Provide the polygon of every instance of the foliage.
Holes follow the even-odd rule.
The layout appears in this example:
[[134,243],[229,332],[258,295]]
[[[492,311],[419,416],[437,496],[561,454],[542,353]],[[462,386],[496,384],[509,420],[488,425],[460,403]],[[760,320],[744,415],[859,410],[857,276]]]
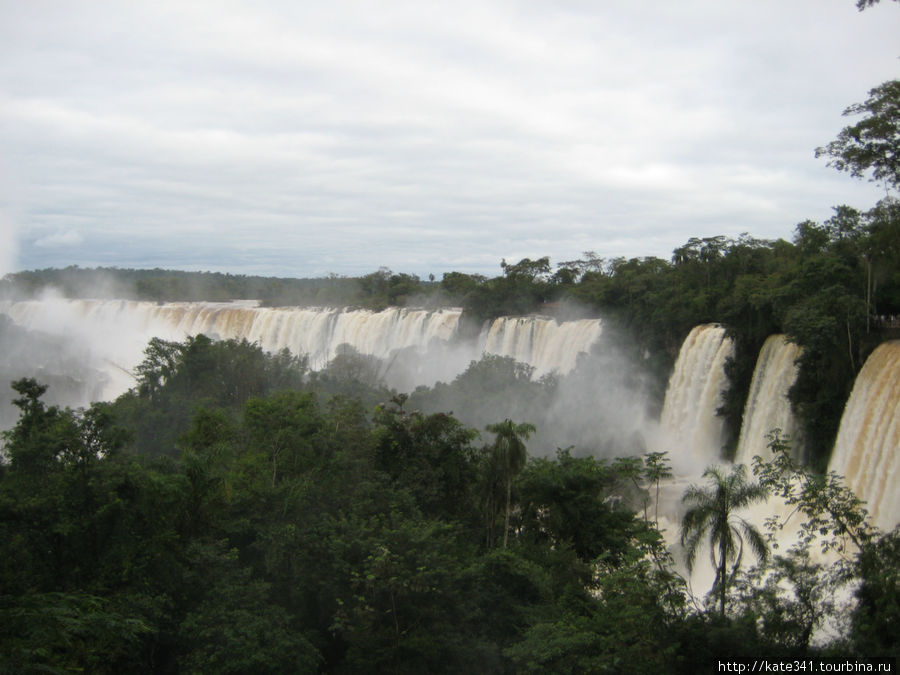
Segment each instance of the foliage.
[[867,8],[871,7],[880,2],[880,0],[857,0],[856,5],[858,10],[862,11]]
[[[733,613],[758,625],[761,638],[786,654],[804,657],[811,652],[813,636],[819,630],[841,636],[831,648],[846,649],[839,640],[850,638],[849,646],[857,656],[896,656],[895,634],[883,633],[884,628],[897,624],[896,532],[882,537],[870,524],[862,504],[835,473],[815,474],[795,464],[789,444],[776,429],[770,436],[771,460],[754,457],[754,473],[760,481],[786,507],[766,522],[767,537],[775,552],[768,564],[761,564],[736,578],[730,604]],[[793,519],[800,519],[790,545],[784,552],[779,550],[780,534]],[[850,601],[851,595],[856,595],[856,603]]]
[[512,482],[525,466],[527,458],[525,442],[536,430],[533,424],[527,423],[517,424],[509,419],[499,423],[490,424],[485,427],[486,431],[496,434],[485,459],[486,475],[486,496],[488,519],[488,546],[494,543],[492,515],[496,512],[496,502],[499,501],[497,491],[498,486],[505,496],[503,537],[503,548],[507,547],[510,522]]
[[852,616],[851,637],[857,653],[861,655],[890,657],[896,660],[900,655],[897,637],[900,629],[900,530],[896,529],[865,546],[858,558],[858,570],[860,583],[855,592],[857,604]]
[[55,673],[86,671],[97,673],[119,673],[114,664],[121,663],[151,629],[140,619],[128,617],[109,609],[110,602],[103,598],[79,592],[71,593],[51,592],[47,593],[30,593],[22,596],[0,595],[0,673],[40,672]]
[[[861,581],[847,649],[889,654],[897,603],[893,540],[861,537],[866,527],[849,516],[858,508],[839,487],[792,475],[798,468],[775,462],[759,474],[771,489],[789,486],[800,508],[825,514],[815,527],[862,541],[864,554],[844,567],[824,567],[799,548],[775,555],[770,564],[739,574],[740,544],[712,551],[731,565],[724,574],[729,613],[694,613],[656,525],[655,494],[671,473],[663,452],[606,462],[565,449],[552,458],[527,458],[523,444],[534,428],[507,420],[487,427],[496,437],[479,447],[477,434],[449,414],[407,410],[410,400],[401,394],[366,414],[357,401],[324,398],[300,378],[297,389],[274,387],[270,376],[259,379],[261,392],[235,398],[231,376],[236,361],[254,363],[255,347],[231,344],[217,354],[212,343],[195,339],[159,346],[145,373],[153,386],[84,412],[43,405],[44,386],[30,380],[16,382],[20,423],[6,435],[8,462],[0,471],[0,646],[6,668],[18,671],[166,672],[329,671],[503,672],[546,671],[646,672],[651,669],[691,672],[718,653],[803,654],[823,617],[842,613],[828,590],[857,576]],[[153,432],[131,416],[134,401],[155,421],[176,401],[190,409],[174,454],[150,461],[136,436]],[[751,491],[738,473],[712,477],[727,490],[689,490],[688,541],[699,540],[704,505],[724,503],[729,516]],[[727,517],[728,532],[752,543],[741,523]],[[264,356],[251,373],[268,373],[279,356]],[[485,524],[495,532],[485,540]]]
[[847,613],[846,605],[838,600],[840,589],[846,588],[847,579],[842,569],[813,559],[808,545],[799,542],[784,553],[775,553],[769,564],[756,566],[734,579],[735,596],[731,600],[734,611],[758,620],[762,637],[772,643],[796,653],[806,654],[815,631],[824,628],[832,630],[843,627],[836,625],[836,620]]
[[193,543],[186,552],[189,557],[188,582],[201,597],[179,624],[180,638],[184,645],[180,663],[183,671],[190,673],[314,672],[321,661],[321,655],[306,638],[292,627],[289,613],[271,598],[269,584],[253,576],[253,570],[240,566],[237,549],[225,550],[220,541],[211,544]]
[[828,165],[857,177],[861,177],[871,169],[872,180],[884,182],[885,186],[900,187],[900,100],[900,80],[890,80],[870,90],[865,102],[851,105],[844,111],[843,116],[865,115],[862,120],[841,130],[836,139],[827,145],[816,149],[816,157],[826,155],[831,158]]
[[477,431],[465,427],[453,416],[442,413],[426,415],[418,411],[408,413],[402,408],[407,398],[402,394],[388,404],[377,407],[373,416],[374,460],[377,467],[389,476],[394,485],[410,492],[423,513],[433,517],[470,524],[475,521],[475,504],[474,485],[477,479],[478,455],[472,443],[478,436]]
[[501,417],[517,416],[532,419],[542,419],[555,392],[556,381],[552,377],[533,379],[534,368],[510,357],[488,354],[473,362],[450,383],[437,382],[432,388],[421,387],[410,395],[410,405],[420,409],[434,411],[453,411],[457,417],[473,427],[481,428]]
[[427,295],[437,290],[437,284],[421,281],[417,276],[400,273],[396,274],[385,268],[359,278],[330,274],[322,278],[280,278],[225,274],[216,272],[192,272],[160,269],[144,270],[116,268],[84,268],[71,266],[61,269],[50,268],[9,274],[0,283],[0,297],[16,298],[37,297],[48,291],[60,293],[65,297],[105,297],[152,301],[226,301],[238,299],[259,300],[264,306],[339,306],[360,305],[379,310],[389,304],[402,305],[415,298]]
[[682,518],[681,533],[681,542],[685,547],[685,553],[688,570],[692,570],[703,539],[709,537],[710,559],[716,575],[711,594],[718,596],[719,611],[724,616],[729,588],[742,564],[744,544],[748,545],[758,559],[765,560],[768,556],[768,548],[762,535],[749,521],[737,515],[736,511],[751,504],[765,500],[767,493],[764,486],[746,482],[746,467],[737,464],[727,476],[720,467],[710,466],[704,472],[703,477],[708,479],[709,487],[703,488],[693,485],[688,488],[683,497],[683,502],[690,505]]
[[[0,472],[0,592],[5,619],[0,648],[13,670],[85,668],[97,672],[191,672],[416,670],[420,672],[503,671],[543,625],[556,625],[582,603],[581,617],[602,616],[609,628],[622,608],[631,607],[633,632],[643,608],[653,608],[664,564],[649,552],[660,544],[659,533],[614,498],[621,483],[605,463],[561,451],[556,460],[536,459],[524,464],[523,443],[534,427],[507,421],[491,426],[499,440],[476,448],[478,434],[448,415],[405,411],[405,396],[377,408],[369,421],[354,403],[336,398],[323,407],[314,393],[288,389],[250,396],[238,406],[230,405],[229,361],[209,351],[213,345],[194,339],[157,347],[155,367],[143,371],[155,385],[91,412],[62,410],[41,403],[44,386],[32,381],[18,382],[20,422],[6,437],[10,464]],[[119,423],[135,436],[152,432],[129,415],[135,399],[154,420],[177,399],[194,411],[178,438],[179,456],[151,462],[137,440],[123,453]],[[484,545],[479,485],[499,484],[497,504],[508,522],[505,548]],[[602,588],[609,598],[594,610],[591,590]]]
[[300,386],[306,370],[306,359],[291,355],[286,349],[275,355],[267,355],[259,345],[242,340],[213,341],[204,335],[197,335],[179,343],[152,338],[145,351],[145,359],[136,368],[137,387],[114,403],[116,413],[136,428],[134,449],[150,454],[176,455],[176,440],[188,429],[193,411],[198,407],[229,410],[233,416],[253,396]]
[[815,474],[798,465],[791,455],[790,443],[780,436],[780,430],[774,430],[769,437],[773,458],[767,462],[758,457],[753,459],[753,471],[762,487],[770,493],[784,500],[786,505],[792,507],[801,519],[799,526],[799,543],[806,545],[819,541],[822,552],[833,551],[841,555],[848,554],[848,547],[851,543],[857,550],[862,550],[878,534],[869,521],[860,499],[847,487],[843,485],[841,477],[834,472]]

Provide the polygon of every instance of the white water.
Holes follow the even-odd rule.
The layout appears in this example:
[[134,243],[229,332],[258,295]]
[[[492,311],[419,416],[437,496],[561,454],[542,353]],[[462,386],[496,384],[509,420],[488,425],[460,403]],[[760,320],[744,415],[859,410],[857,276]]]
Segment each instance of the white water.
[[765,342],[758,358],[745,408],[735,461],[750,466],[753,457],[758,455],[765,459],[770,459],[772,455],[768,445],[768,433],[775,428],[781,429],[784,436],[794,437],[798,428],[787,395],[797,376],[797,367],[795,363],[801,352],[798,346],[787,341],[783,335],[772,335]]
[[733,353],[733,343],[725,336],[725,330],[721,325],[710,324],[695,327],[684,341],[668,384],[660,422],[660,436],[657,447],[669,452],[675,468],[683,475],[699,474],[709,464],[717,462],[723,445],[724,422],[716,413],[726,381],[724,367],[726,358]]
[[[859,374],[844,413],[829,469],[845,477],[846,483],[867,505],[874,524],[887,531],[900,523],[900,341],[881,344],[871,355]],[[792,434],[798,429],[785,394],[797,376],[795,362],[800,353],[798,348],[785,342],[782,336],[772,336],[761,349],[746,407],[736,462],[747,463],[756,454],[766,457],[772,455],[765,445],[765,434],[774,426]],[[710,392],[718,375],[724,346],[722,333],[711,326],[699,326],[686,339],[669,385],[662,424],[675,437],[704,435],[707,421],[696,418],[708,415]],[[776,496],[747,510],[743,514],[760,529],[768,518],[777,517],[785,526],[777,537],[783,549],[796,540],[803,520]],[[688,483],[704,484],[698,469],[693,475],[683,472],[666,486],[667,497],[662,524],[677,561],[682,561],[678,541],[678,526],[683,510],[679,497]],[[712,584],[713,572],[703,559],[698,558],[698,566],[690,577],[695,592],[703,594]],[[813,549],[813,559],[825,562],[833,559]],[[690,401],[696,402],[696,410],[691,410]],[[715,455],[708,456],[708,463],[715,461]],[[730,465],[723,463],[725,472],[731,470]],[[821,632],[834,628],[826,625]]]
[[[106,378],[99,393],[105,399],[113,399],[134,384],[130,373],[140,361],[150,337],[181,341],[188,336],[202,333],[217,339],[245,339],[272,353],[286,349],[297,355],[307,355],[311,370],[323,369],[344,344],[363,354],[386,360],[385,376],[389,384],[403,389],[453,378],[484,353],[510,356],[535,367],[535,377],[554,371],[565,373],[573,369],[579,353],[588,352],[601,333],[600,320],[558,321],[544,317],[499,318],[486,327],[477,342],[457,344],[461,309],[429,310],[390,308],[380,312],[331,308],[260,308],[253,302],[208,303],[198,302],[157,303],[119,300],[71,300],[51,298],[41,300],[0,303],[0,310],[26,329],[67,336],[87,352],[86,358],[101,363]],[[392,359],[399,351],[404,351],[404,359]]]
[[844,412],[829,466],[829,470],[844,476],[846,483],[858,497],[865,500],[873,522],[882,529],[891,529],[900,522],[900,340],[882,344],[872,352],[858,375]]
[[534,376],[538,377],[552,372],[567,373],[574,369],[579,354],[589,352],[591,347],[602,335],[602,325],[600,320],[588,319],[560,322],[550,318],[529,316],[525,317],[501,317],[493,321],[488,330],[483,333],[481,339],[483,353],[512,357],[517,361],[528,363],[535,368]]
[[[716,414],[726,382],[724,370],[725,360],[733,351],[733,343],[727,338],[724,327],[715,324],[695,326],[682,345],[667,390],[661,419],[659,448],[669,452],[676,475],[662,485],[660,505],[660,525],[680,571],[690,582],[694,594],[701,598],[712,587],[714,571],[708,557],[708,544],[704,541],[704,549],[697,555],[693,572],[689,574],[684,564],[684,552],[680,544],[680,522],[687,508],[681,501],[685,490],[692,484],[706,489],[708,482],[701,474],[710,465],[719,465],[726,474],[732,470],[732,465],[721,459],[724,429],[724,420]],[[784,361],[780,353],[784,342],[781,336],[773,336],[766,343],[759,356],[744,420],[746,426],[749,417],[758,417],[756,424],[764,426],[772,414],[764,397],[780,388],[770,381],[776,378],[772,370],[780,368]],[[775,514],[773,503],[745,509],[736,515],[747,518],[761,529],[765,518]],[[753,555],[748,555],[747,564],[753,564]]]
[[8,303],[0,308],[22,327],[47,333],[67,335],[87,346],[98,361],[106,363],[110,379],[104,392],[106,398],[114,398],[134,383],[128,374],[141,361],[144,348],[151,337],[175,340],[202,333],[217,339],[243,339],[258,343],[265,351],[276,352],[286,348],[296,355],[308,355],[310,368],[321,369],[335,356],[341,345],[349,345],[362,354],[388,358],[395,350],[413,348],[424,350],[434,343],[447,343],[455,337],[462,310],[454,309],[432,311],[394,308],[379,312],[325,308],[259,308],[253,303],[157,303],[114,300],[47,300]]

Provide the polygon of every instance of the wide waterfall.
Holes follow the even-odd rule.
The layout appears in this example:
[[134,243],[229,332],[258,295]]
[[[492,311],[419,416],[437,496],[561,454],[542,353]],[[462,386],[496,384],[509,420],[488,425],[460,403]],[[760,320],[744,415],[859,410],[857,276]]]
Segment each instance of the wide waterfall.
[[794,437],[798,428],[787,394],[797,377],[797,367],[795,363],[801,352],[798,346],[787,341],[784,335],[772,335],[765,342],[758,358],[745,408],[735,462],[750,465],[754,456],[758,455],[766,459],[771,458],[771,451],[768,447],[768,433],[777,427],[786,436]]
[[882,343],[868,358],[858,376],[844,412],[828,469],[844,476],[849,487],[866,502],[874,523],[884,529],[893,528],[900,520],[900,341]]
[[669,452],[675,465],[684,475],[700,471],[708,464],[718,460],[724,440],[724,422],[715,412],[721,404],[721,395],[726,382],[724,367],[726,358],[733,353],[733,342],[726,336],[724,327],[716,324],[695,326],[681,347],[666,393],[660,423],[659,447]]
[[[536,377],[555,371],[563,374],[573,369],[579,353],[588,352],[601,333],[600,320],[559,321],[545,317],[499,318],[484,327],[478,340],[463,344],[459,339],[460,308],[435,310],[391,308],[378,312],[368,310],[337,308],[282,308],[257,307],[255,302],[187,302],[159,303],[118,300],[73,300],[51,299],[0,303],[0,311],[28,330],[64,336],[92,354],[105,372],[105,382],[101,389],[104,398],[112,399],[134,384],[129,373],[141,361],[143,350],[151,337],[175,340],[202,333],[218,339],[245,339],[259,344],[266,351],[275,352],[286,349],[297,355],[307,355],[311,369],[323,369],[345,344],[359,353],[383,359],[386,363],[382,373],[389,385],[401,388],[451,379],[463,371],[470,361],[488,353],[511,357],[534,366]],[[393,358],[402,351],[404,358]]]

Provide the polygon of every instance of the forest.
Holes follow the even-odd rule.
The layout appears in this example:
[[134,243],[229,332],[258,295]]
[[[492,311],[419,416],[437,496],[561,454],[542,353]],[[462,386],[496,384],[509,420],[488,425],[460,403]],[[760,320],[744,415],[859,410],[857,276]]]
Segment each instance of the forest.
[[[770,437],[772,460],[711,467],[683,492],[679,540],[684,562],[672,556],[660,517],[660,489],[673,477],[669,456],[623,442],[604,460],[577,447],[559,447],[551,457],[528,453],[538,431],[533,419],[477,419],[487,397],[523,397],[537,411],[553,378],[534,382],[526,365],[495,356],[474,363],[454,380],[409,392],[390,391],[367,371],[365,357],[346,352],[315,373],[302,355],[266,353],[258,344],[196,335],[181,341],[151,340],[135,373],[135,386],[115,400],[75,409],[45,404],[46,383],[24,376],[11,382],[19,420],[4,434],[0,474],[0,673],[510,672],[684,673],[720,672],[722,661],[767,657],[801,663],[897,658],[900,629],[900,529],[882,533],[870,524],[863,504],[826,465],[844,405],[865,358],[881,341],[897,337],[900,308],[900,203],[890,194],[867,211],[838,205],[829,220],[797,224],[791,241],[719,237],[691,238],[668,259],[603,259],[592,253],[553,265],[547,257],[502,263],[496,278],[453,272],[428,280],[382,268],[361,278],[280,279],[160,270],[50,268],[7,275],[0,283],[0,298],[34,297],[50,287],[68,297],[109,295],[159,301],[252,298],[269,305],[461,306],[471,330],[500,315],[602,316],[656,377],[658,399],[685,335],[696,324],[719,322],[737,346],[727,368],[730,385],[720,412],[736,437],[756,356],[768,335],[782,332],[803,349],[790,401],[802,421],[803,465],[777,430]],[[847,109],[863,119],[819,151],[837,169],[900,187],[896,149],[900,135],[900,81],[873,88],[867,101]],[[757,527],[739,518],[740,508],[777,498],[787,503],[800,525],[793,544],[779,543],[777,518]],[[680,569],[710,557],[713,578],[710,588],[693,588]]]
[[[551,458],[527,456],[532,424],[505,419],[473,430],[450,414],[413,411],[406,395],[394,395],[368,410],[363,403],[391,392],[371,391],[341,368],[310,375],[302,358],[267,354],[254,344],[195,337],[179,342],[151,341],[135,388],[115,401],[73,411],[43,404],[44,385],[26,377],[13,383],[20,420],[5,436],[7,462],[0,467],[0,650],[4,672],[700,672],[721,658],[896,658],[900,533],[881,534],[867,523],[863,506],[834,476],[819,476],[793,463],[786,442],[774,436],[775,460],[747,468],[712,469],[687,492],[683,542],[695,554],[707,544],[717,564],[715,585],[690,593],[663,540],[658,521],[659,485],[672,475],[664,452],[603,460],[562,448]],[[808,520],[802,536],[788,549],[775,549],[765,530],[732,527],[733,511],[770,494],[785,495]],[[815,555],[830,549],[837,561],[826,566]],[[828,639],[813,641],[820,629],[833,630]],[[849,589],[843,603],[835,588]]]

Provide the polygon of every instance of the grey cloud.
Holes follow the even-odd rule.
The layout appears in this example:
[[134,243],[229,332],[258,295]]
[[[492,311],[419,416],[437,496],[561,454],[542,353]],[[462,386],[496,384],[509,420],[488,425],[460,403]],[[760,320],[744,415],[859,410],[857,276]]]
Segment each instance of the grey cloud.
[[501,257],[549,255],[566,260],[589,248],[603,255],[667,255],[689,237],[747,232],[760,237],[790,236],[793,224],[807,217],[827,217],[832,204],[847,202],[865,208],[880,196],[875,187],[834,174],[811,155],[841,127],[840,111],[894,69],[897,14],[891,6],[860,14],[844,0],[728,4],[698,1],[633,5],[462,3],[450,6],[386,2],[375,12],[362,3],[189,3],[5,3],[0,10],[0,36],[6,48],[0,63],[0,172],[16,187],[0,190],[0,206],[8,224],[4,238],[19,242],[18,266],[109,264],[201,268],[280,274],[358,273],[384,266],[424,274],[458,269],[496,274]]

